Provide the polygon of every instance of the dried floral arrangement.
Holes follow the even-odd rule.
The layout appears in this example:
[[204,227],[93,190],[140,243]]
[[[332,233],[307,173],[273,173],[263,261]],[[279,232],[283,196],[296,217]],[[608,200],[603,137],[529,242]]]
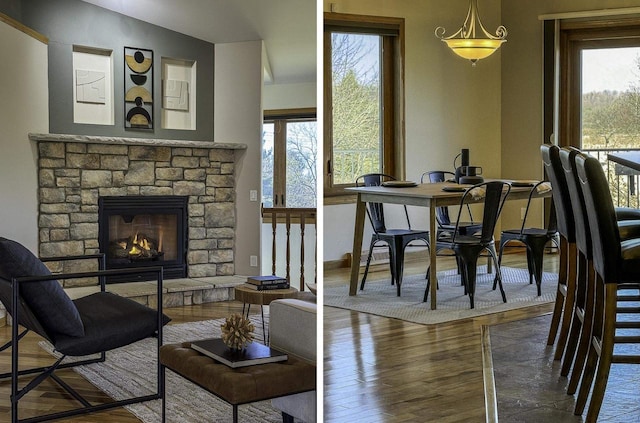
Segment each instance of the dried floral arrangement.
[[249,319],[244,317],[240,314],[234,313],[226,319],[224,324],[221,325],[222,333],[222,339],[225,344],[226,345],[233,350],[243,350],[247,345],[253,341],[254,335],[253,337],[254,326]]

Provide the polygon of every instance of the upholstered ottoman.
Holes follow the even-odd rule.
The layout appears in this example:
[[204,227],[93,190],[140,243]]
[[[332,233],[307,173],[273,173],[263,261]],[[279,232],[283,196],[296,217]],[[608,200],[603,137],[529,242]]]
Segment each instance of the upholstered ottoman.
[[[190,348],[190,342],[165,345],[160,348],[160,361],[164,369],[168,369],[197,385],[233,406],[233,419],[234,423],[238,421],[238,405],[259,401],[315,390],[316,386],[316,366],[290,355],[287,361],[243,367],[234,369],[218,362]],[[163,398],[163,423],[165,420],[165,402]]]

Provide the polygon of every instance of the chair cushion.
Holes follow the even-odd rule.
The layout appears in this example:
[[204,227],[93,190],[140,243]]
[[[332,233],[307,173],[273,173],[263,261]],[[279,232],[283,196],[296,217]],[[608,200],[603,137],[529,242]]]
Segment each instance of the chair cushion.
[[[82,318],[85,330],[85,336],[81,338],[59,336],[55,339],[54,346],[58,352],[72,356],[88,355],[120,347],[154,335],[158,329],[157,320],[157,311],[134,301],[108,292],[99,292],[74,300],[74,302]],[[163,314],[163,326],[171,320]]]
[[[76,307],[57,280],[34,282],[20,284],[20,294],[47,333],[51,335],[60,334],[75,337],[80,337],[84,335],[84,326]],[[51,275],[49,269],[29,250],[17,242],[0,237],[0,278],[8,280],[15,278],[27,276],[40,276]]]

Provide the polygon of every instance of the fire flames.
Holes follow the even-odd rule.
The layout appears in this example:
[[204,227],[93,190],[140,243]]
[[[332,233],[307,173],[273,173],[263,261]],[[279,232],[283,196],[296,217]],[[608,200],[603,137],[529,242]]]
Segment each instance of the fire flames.
[[131,260],[151,260],[156,259],[163,254],[158,246],[158,243],[154,240],[141,233],[136,233],[136,234],[125,239],[118,240],[111,244],[115,247],[112,251],[112,257],[121,258],[127,258]]

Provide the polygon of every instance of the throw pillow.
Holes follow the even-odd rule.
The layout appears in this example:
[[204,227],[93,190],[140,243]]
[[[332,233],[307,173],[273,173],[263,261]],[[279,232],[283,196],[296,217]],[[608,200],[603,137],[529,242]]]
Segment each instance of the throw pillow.
[[[76,306],[67,295],[57,280],[24,283],[20,284],[20,293],[23,298],[47,333],[53,335],[57,333],[78,337],[84,335],[84,327]],[[0,237],[0,277],[9,281],[15,277],[51,275],[49,269],[29,250],[17,242]]]

